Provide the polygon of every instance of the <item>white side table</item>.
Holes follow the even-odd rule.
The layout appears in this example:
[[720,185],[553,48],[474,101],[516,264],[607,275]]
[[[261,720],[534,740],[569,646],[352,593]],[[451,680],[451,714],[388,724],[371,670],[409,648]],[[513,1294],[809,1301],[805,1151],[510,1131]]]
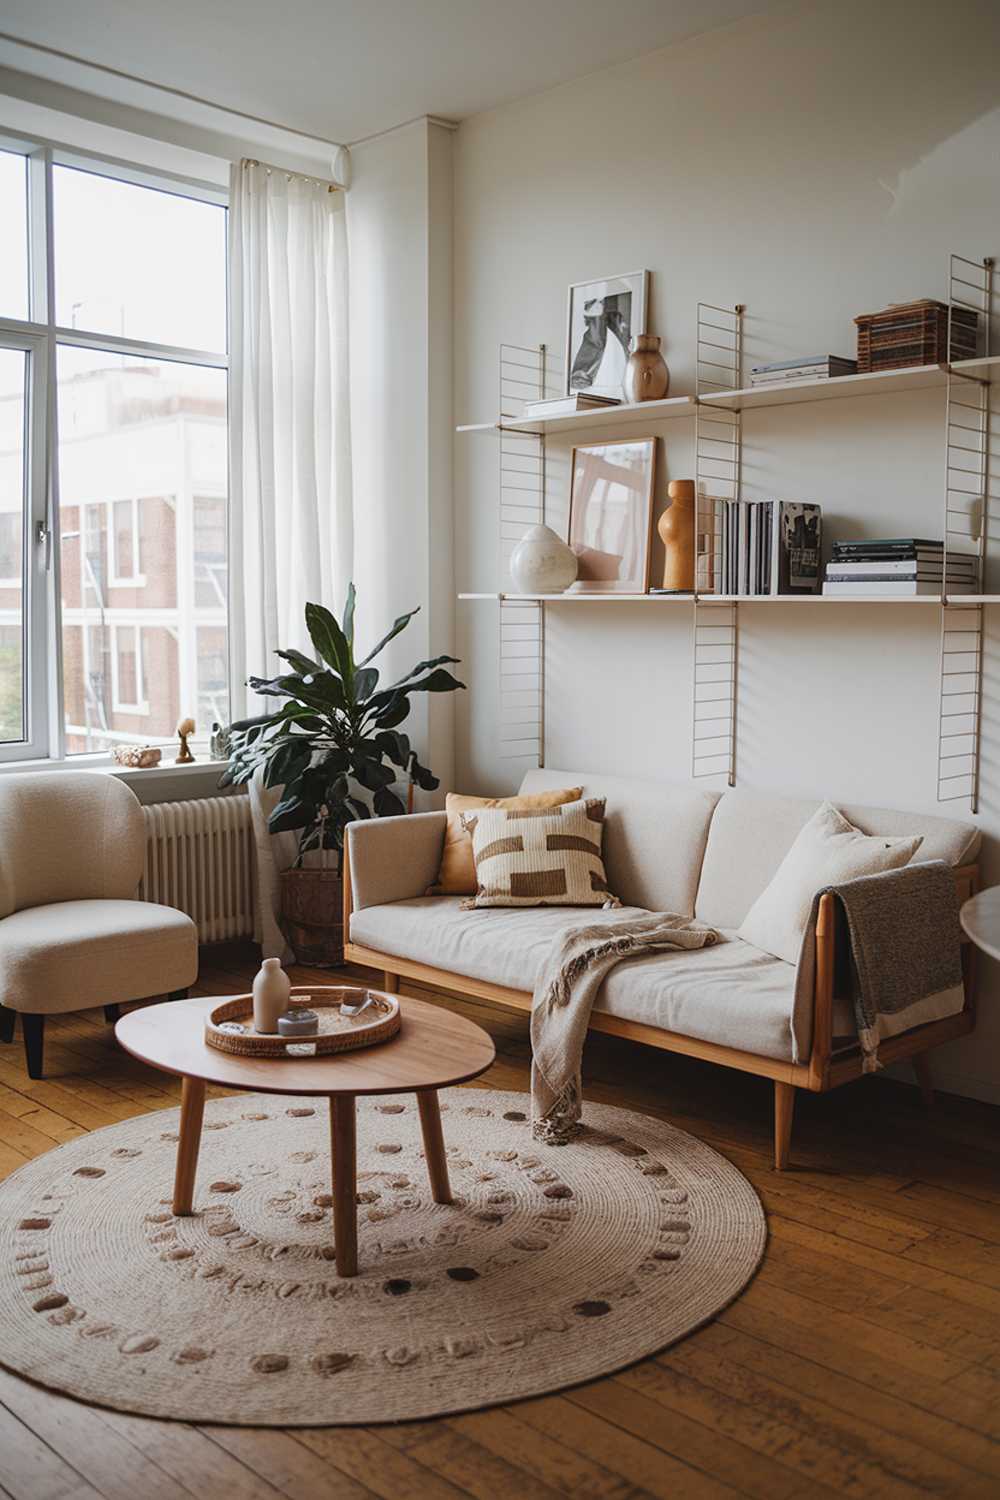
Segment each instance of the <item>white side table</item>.
[[963,929],[971,941],[981,950],[996,959],[1000,959],[1000,885],[980,892],[966,901],[960,909],[960,921]]

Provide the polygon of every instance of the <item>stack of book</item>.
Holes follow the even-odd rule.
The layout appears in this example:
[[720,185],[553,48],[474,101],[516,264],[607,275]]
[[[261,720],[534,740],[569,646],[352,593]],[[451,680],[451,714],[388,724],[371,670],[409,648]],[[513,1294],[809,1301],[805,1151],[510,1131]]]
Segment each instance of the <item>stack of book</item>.
[[817,355],[752,366],[750,375],[751,385],[768,385],[788,380],[825,380],[855,374],[857,370],[857,361],[831,355]]
[[909,303],[892,305],[881,312],[857,316],[855,320],[858,332],[858,367],[861,372],[872,372],[976,357],[979,339],[979,314],[972,308],[948,305],[934,299],[921,299]]
[[575,393],[569,396],[526,402],[523,419],[547,418],[578,413],[593,409],[600,409],[621,404],[620,399],[586,394]]
[[820,581],[821,508],[817,505],[773,500],[755,502],[708,499],[701,501],[696,576],[699,591],[754,596],[817,592]]
[[836,542],[827,568],[823,590],[824,595],[843,596],[909,596],[949,594],[970,594],[978,592],[978,557],[949,552],[946,573],[943,542],[914,538],[895,538],[860,542]]

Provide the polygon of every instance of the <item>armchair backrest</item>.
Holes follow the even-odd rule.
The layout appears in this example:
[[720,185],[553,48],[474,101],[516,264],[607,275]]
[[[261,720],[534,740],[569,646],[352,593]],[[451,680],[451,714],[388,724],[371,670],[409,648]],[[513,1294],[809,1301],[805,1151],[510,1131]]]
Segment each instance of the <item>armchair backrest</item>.
[[31,907],[72,900],[134,898],[142,874],[144,851],[144,823],[140,803],[126,784],[110,774],[77,771],[24,773],[0,777],[0,917]]

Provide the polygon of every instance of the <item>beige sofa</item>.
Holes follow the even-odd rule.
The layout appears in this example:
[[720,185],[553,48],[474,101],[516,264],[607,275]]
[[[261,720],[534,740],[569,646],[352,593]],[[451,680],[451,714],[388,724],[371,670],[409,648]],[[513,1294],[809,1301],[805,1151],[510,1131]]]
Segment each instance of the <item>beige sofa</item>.
[[[787,1165],[795,1089],[825,1090],[859,1076],[862,1069],[851,1005],[833,992],[836,903],[827,895],[821,900],[815,950],[805,950],[797,968],[748,945],[734,934],[818,803],[740,788],[721,793],[683,785],[549,769],[528,772],[522,792],[582,784],[585,794],[606,796],[605,859],[610,889],[632,910],[664,910],[690,914],[720,929],[727,941],[692,953],[655,954],[614,969],[601,990],[591,1027],[766,1076],[775,1084],[775,1166]],[[424,896],[438,871],[446,815],[435,812],[351,824],[346,833],[345,928],[347,959],[384,970],[386,988],[396,989],[401,977],[528,1011],[536,975],[552,938],[582,920],[579,908],[460,910],[460,898]],[[888,835],[923,834],[918,859],[942,859],[953,867],[960,897],[975,891],[980,834],[972,824],[934,816],[846,805],[841,810],[862,832]],[[960,1012],[882,1042],[881,1060],[913,1059],[923,1086],[929,1088],[925,1050],[973,1029],[973,949],[965,946],[965,1006]],[[587,912],[587,921],[622,915]]]

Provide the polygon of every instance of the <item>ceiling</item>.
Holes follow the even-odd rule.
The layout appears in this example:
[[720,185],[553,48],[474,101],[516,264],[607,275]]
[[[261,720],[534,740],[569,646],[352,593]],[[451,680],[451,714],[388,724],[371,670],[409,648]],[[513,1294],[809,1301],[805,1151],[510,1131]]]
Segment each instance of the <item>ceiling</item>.
[[[10,37],[41,44],[275,123],[346,144],[425,114],[460,119],[730,22],[765,8],[765,0],[564,0],[282,0],[87,0],[2,0],[0,27]],[[37,72],[46,74],[45,54],[38,54]]]

